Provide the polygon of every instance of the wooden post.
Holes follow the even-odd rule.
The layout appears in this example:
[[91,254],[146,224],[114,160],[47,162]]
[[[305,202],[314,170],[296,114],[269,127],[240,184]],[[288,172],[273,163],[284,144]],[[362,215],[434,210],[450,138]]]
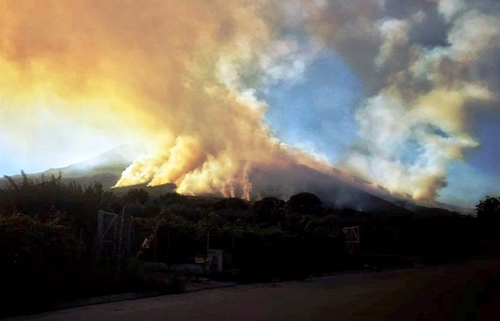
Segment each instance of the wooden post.
[[167,235],[167,246],[166,261],[168,267],[169,261],[169,256],[170,240],[170,229],[168,226]]

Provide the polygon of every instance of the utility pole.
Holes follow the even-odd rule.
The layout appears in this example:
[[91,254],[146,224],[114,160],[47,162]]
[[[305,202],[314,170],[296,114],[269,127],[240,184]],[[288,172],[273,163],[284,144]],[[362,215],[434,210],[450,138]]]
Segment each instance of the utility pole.
[[207,275],[207,269],[209,257],[209,248],[210,234],[208,229],[207,232],[207,237],[206,254],[206,258],[204,264],[204,273],[206,277]]
[[207,250],[206,255],[208,261],[209,254],[209,250],[210,234],[208,230],[207,233]]
[[168,267],[169,261],[169,256],[170,240],[170,227],[168,227],[167,234],[167,246],[166,261]]
[[125,216],[125,211],[126,207],[125,205],[122,209],[121,215],[120,230],[119,236],[118,251],[118,256],[121,257],[122,255],[122,250],[123,236],[123,232]]

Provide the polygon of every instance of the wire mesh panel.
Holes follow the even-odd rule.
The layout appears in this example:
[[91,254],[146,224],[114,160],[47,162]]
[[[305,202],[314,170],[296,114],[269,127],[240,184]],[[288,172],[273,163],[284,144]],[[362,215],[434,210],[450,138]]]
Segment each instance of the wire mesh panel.
[[97,214],[98,218],[97,223],[97,231],[94,244],[94,256],[100,256],[112,257],[119,256],[126,256],[130,255],[131,245],[131,235],[133,234],[132,217],[126,213],[126,209],[125,206],[120,214],[99,210]]
[[360,253],[360,239],[359,226],[355,226],[351,227],[347,227],[343,228],[343,231],[345,235],[346,245],[348,250],[351,255],[356,255]]

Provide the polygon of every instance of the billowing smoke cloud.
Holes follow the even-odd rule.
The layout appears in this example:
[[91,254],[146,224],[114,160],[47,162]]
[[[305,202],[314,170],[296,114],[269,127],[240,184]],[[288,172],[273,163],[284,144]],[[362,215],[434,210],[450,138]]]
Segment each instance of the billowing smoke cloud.
[[[220,192],[226,195],[241,195],[249,198],[252,187],[248,177],[253,167],[258,164],[305,163],[315,166],[321,165],[314,158],[293,150],[274,138],[264,123],[266,104],[256,99],[254,89],[297,76],[303,71],[310,52],[300,52],[296,39],[276,36],[270,25],[279,25],[281,6],[251,1],[138,1],[67,1],[49,1],[42,6],[35,1],[8,2],[0,6],[7,19],[0,22],[2,82],[1,96],[4,116],[1,121],[4,131],[16,116],[27,114],[33,123],[43,121],[41,114],[47,113],[60,119],[65,115],[108,133],[120,132],[148,145],[149,152],[134,162],[123,174],[117,186],[145,183],[156,185],[175,182],[180,193]],[[33,127],[24,121],[26,133]],[[58,130],[48,127],[48,131]]]
[[[459,0],[443,0],[434,2],[418,1],[381,1],[325,2],[309,22],[310,33],[318,35],[324,43],[343,55],[353,66],[358,67],[370,96],[357,111],[356,118],[359,125],[359,140],[344,159],[344,167],[395,192],[407,193],[418,199],[436,199],[440,189],[447,186],[446,175],[451,161],[463,159],[464,151],[479,145],[478,140],[471,136],[468,120],[471,109],[496,101],[498,89],[496,85],[498,75],[487,71],[498,63],[500,27],[499,13],[490,2],[477,2],[472,4]],[[344,17],[344,22],[339,25],[338,15]]]
[[[8,137],[12,144],[24,144],[36,123],[46,119],[47,131],[58,132],[67,118],[87,125],[97,145],[107,137],[125,137],[127,141],[146,145],[148,151],[123,172],[117,186],[145,183],[152,185],[175,183],[181,193],[215,192],[248,198],[262,193],[262,186],[254,179],[257,168],[282,169],[292,165],[304,165],[326,173],[332,169],[324,160],[292,148],[275,138],[265,121],[267,104],[257,95],[276,83],[298,79],[319,51],[327,47],[335,50],[359,76],[369,97],[357,110],[356,117],[359,127],[358,140],[339,166],[394,192],[407,193],[416,198],[434,199],[445,185],[449,161],[462,158],[464,150],[480,144],[469,132],[468,113],[478,102],[495,102],[497,93],[497,75],[488,74],[488,68],[498,62],[497,53],[500,46],[500,14],[490,2],[480,1],[473,5],[461,0],[422,1],[358,0],[281,1],[119,0],[102,1],[48,0],[42,5],[35,1],[23,0],[0,3],[4,18],[0,19],[0,125],[3,131],[23,131],[23,137]],[[25,114],[22,122],[11,121]]]

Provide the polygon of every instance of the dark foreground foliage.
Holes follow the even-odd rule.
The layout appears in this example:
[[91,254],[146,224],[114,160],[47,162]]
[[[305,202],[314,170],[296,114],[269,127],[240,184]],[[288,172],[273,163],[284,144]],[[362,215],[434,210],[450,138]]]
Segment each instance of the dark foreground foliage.
[[[153,290],[168,293],[180,293],[184,286],[183,281],[177,274],[167,271],[160,272],[145,268],[140,262],[159,262],[171,264],[194,263],[195,257],[206,256],[207,247],[222,249],[229,255],[224,273],[210,275],[217,279],[244,282],[263,282],[277,280],[302,279],[309,275],[363,268],[367,265],[379,268],[399,266],[411,266],[415,259],[428,263],[440,263],[464,260],[469,256],[486,253],[487,247],[498,234],[500,200],[490,197],[478,205],[478,219],[438,210],[439,215],[417,215],[405,210],[400,213],[369,213],[346,209],[327,208],[314,194],[302,193],[292,196],[287,202],[271,197],[252,203],[236,198],[225,199],[205,197],[192,197],[169,193],[152,198],[145,189],[129,189],[122,197],[104,189],[98,182],[84,187],[75,183],[63,183],[60,176],[34,181],[24,175],[21,181],[8,180],[8,184],[0,189],[0,280],[2,288],[3,315],[35,312],[56,307],[60,301],[124,292]],[[96,257],[92,251],[96,232],[96,214],[99,209],[120,214],[124,207],[133,218],[133,235],[129,257]],[[359,226],[361,239],[359,255],[352,256],[347,249],[343,227]],[[139,252],[143,240],[152,234],[153,229],[157,231],[150,247]]]

